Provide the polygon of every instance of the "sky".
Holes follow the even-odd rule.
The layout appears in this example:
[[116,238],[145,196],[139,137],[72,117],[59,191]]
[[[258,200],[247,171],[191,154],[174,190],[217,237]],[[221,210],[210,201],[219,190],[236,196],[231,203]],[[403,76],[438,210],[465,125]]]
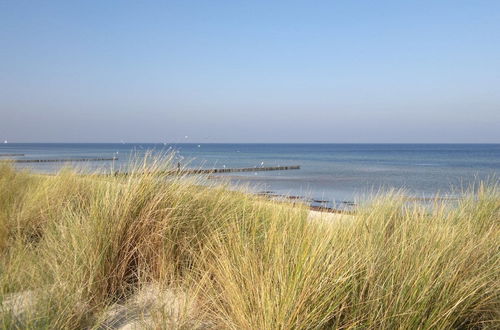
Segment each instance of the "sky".
[[500,1],[462,0],[420,1],[216,1],[46,1],[0,0],[0,139],[12,142],[184,142],[397,143],[500,143]]

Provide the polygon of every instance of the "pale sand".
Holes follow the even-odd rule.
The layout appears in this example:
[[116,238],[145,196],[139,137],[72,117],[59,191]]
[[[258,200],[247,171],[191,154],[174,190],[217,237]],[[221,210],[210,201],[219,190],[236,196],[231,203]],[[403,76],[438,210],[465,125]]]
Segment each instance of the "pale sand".
[[[162,288],[158,285],[150,284],[139,290],[125,301],[108,307],[96,321],[95,328],[110,330],[142,330],[159,328],[174,329],[186,328],[191,329],[208,329],[213,328],[211,324],[203,321],[201,315],[197,310],[195,299],[179,289]],[[40,298],[39,291],[29,290],[8,295],[0,305],[0,311],[11,315],[19,326],[34,317],[33,313]]]
[[308,218],[309,220],[324,221],[328,221],[334,223],[338,223],[343,222],[350,221],[353,219],[353,215],[349,214],[338,213],[326,212],[312,210],[310,211],[309,212]]

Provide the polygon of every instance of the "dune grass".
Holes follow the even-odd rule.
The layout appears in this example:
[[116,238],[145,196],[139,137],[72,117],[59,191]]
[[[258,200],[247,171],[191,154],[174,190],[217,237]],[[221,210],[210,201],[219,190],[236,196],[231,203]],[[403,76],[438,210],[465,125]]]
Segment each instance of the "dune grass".
[[195,178],[167,176],[161,172],[162,163],[140,165],[127,176],[83,175],[69,169],[50,176],[17,171],[10,164],[0,164],[0,328],[54,328],[69,329],[113,327],[109,320],[123,306],[142,306],[138,323],[147,328],[226,328],[230,329],[417,328],[498,328],[500,324],[500,192],[496,184],[481,187],[451,208],[438,200],[431,209],[407,201],[398,193],[381,196],[357,211],[348,222],[309,221],[307,208],[266,201],[250,194],[231,191],[224,186],[202,187]]

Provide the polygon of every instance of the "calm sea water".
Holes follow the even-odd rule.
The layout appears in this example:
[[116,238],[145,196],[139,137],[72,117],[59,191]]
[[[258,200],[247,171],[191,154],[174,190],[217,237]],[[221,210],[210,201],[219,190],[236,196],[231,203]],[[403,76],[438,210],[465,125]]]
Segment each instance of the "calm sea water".
[[[500,170],[500,144],[166,144],[0,144],[0,154],[13,153],[21,153],[25,156],[0,158],[41,159],[94,157],[120,157],[113,166],[118,167],[127,163],[132,154],[140,156],[149,150],[155,153],[164,153],[169,150],[177,150],[176,160],[190,167],[216,168],[229,167],[251,167],[289,165],[301,165],[301,170],[272,172],[254,172],[222,175],[230,178],[233,183],[248,184],[256,191],[270,191],[282,194],[308,196],[314,199],[341,202],[352,201],[373,191],[392,188],[403,188],[411,195],[419,197],[428,197],[437,193],[444,194],[456,194],[458,190],[481,180],[497,181]],[[36,171],[51,172],[60,168],[63,164],[53,163],[42,164],[18,164],[19,167],[29,167]],[[93,162],[85,165],[92,168],[110,167],[112,162]]]

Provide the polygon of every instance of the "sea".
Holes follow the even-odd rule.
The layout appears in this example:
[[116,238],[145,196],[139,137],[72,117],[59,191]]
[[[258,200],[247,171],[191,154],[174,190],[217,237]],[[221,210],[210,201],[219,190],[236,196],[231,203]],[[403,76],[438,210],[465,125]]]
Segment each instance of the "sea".
[[[146,154],[164,156],[170,153],[174,164],[189,168],[250,168],[300,165],[300,170],[276,171],[262,171],[218,174],[210,177],[215,180],[224,180],[236,187],[243,187],[257,193],[303,199],[314,205],[336,208],[345,208],[376,193],[393,189],[402,190],[407,195],[425,200],[438,194],[442,197],[454,198],[470,187],[478,185],[482,181],[498,185],[500,170],[500,144],[262,144],[164,143],[156,144],[140,143],[4,143],[0,145],[0,160],[13,159],[21,160],[42,159],[118,158],[112,161],[108,160],[69,164],[81,169],[106,171],[126,168],[132,159],[143,158]],[[15,163],[17,167],[45,173],[56,172],[69,163]]]

